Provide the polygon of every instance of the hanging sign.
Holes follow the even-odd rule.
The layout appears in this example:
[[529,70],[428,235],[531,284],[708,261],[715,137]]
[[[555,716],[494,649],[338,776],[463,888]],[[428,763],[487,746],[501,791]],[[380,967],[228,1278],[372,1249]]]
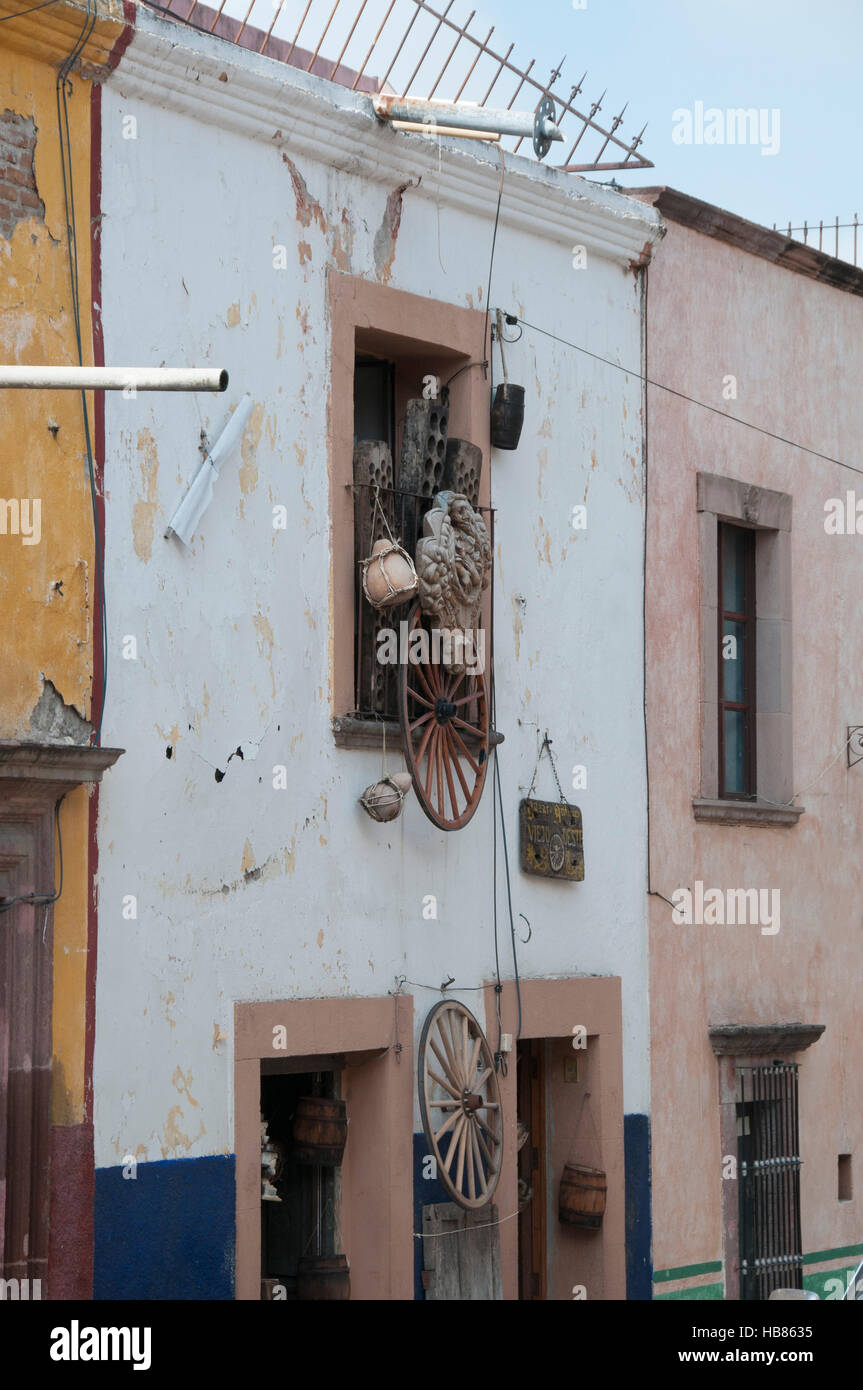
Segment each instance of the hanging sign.
[[519,809],[520,843],[520,864],[524,872],[540,876],[569,881],[584,881],[584,867],[582,819],[580,808],[563,801],[549,802],[526,798],[521,801]]

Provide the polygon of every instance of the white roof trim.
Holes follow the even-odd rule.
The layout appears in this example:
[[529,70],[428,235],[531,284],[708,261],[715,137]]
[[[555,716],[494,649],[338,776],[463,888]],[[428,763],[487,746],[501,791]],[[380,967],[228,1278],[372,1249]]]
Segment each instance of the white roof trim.
[[[413,195],[466,211],[494,217],[499,187],[498,154],[471,142],[445,138],[439,153],[437,141],[394,131],[375,117],[369,97],[137,7],[135,35],[108,83],[124,95],[157,103],[211,124],[274,143],[276,147],[390,187],[421,174],[422,182]],[[660,215],[650,206],[600,186],[509,153],[500,222],[542,239],[580,246],[626,266],[659,240],[664,230]]]

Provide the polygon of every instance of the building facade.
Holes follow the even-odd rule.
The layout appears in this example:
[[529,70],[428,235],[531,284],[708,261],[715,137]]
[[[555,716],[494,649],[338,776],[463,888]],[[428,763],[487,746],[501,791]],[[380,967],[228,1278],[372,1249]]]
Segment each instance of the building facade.
[[[643,523],[641,383],[574,351],[574,340],[628,365],[642,360],[643,262],[660,230],[657,212],[572,176],[474,145],[395,133],[376,120],[367,97],[140,11],[122,60],[103,87],[101,135],[102,309],[106,359],[227,368],[227,396],[112,394],[105,406],[109,692],[102,737],[128,750],[103,788],[99,811],[99,953],[95,1045],[95,1297],[219,1298],[298,1297],[301,1260],[348,1257],[352,1298],[650,1297],[649,1042],[645,882],[642,581]],[[387,503],[390,474],[357,474],[358,441],[379,440],[397,463],[410,413],[449,383],[449,440],[465,439],[482,465],[458,475],[493,535],[493,572],[482,616],[494,751],[475,814],[448,832],[423,813],[415,786],[398,820],[376,824],[357,802],[363,790],[403,764],[396,697],[367,651],[370,611],[357,591],[358,549],[376,480]],[[417,1069],[430,1059],[429,1015],[445,998],[470,1009],[497,1060],[500,1177],[491,1203],[463,1217],[443,1182],[423,1128]],[[519,869],[519,802],[561,800],[546,756],[530,784],[547,730],[565,798],[583,813],[584,881],[552,882]],[[188,548],[166,529],[198,466],[202,431],[212,445],[247,393],[249,419]],[[340,1164],[299,1166],[285,1149],[299,1102],[311,1097],[347,1114],[347,1142]],[[502,374],[497,340],[488,379],[481,363],[501,308],[508,378],[525,387],[525,428],[516,451],[491,447],[489,393]],[[568,1161],[600,1171],[608,1192],[600,1230],[558,1221],[559,1184]],[[489,1245],[459,1273],[436,1234],[478,1221]],[[453,789],[431,768],[431,811],[446,821]],[[275,1145],[280,1163],[274,1182],[262,1175]]]
[[863,815],[860,733],[863,687],[856,638],[863,591],[863,523],[856,444],[862,423],[857,379],[863,287],[861,271],[668,188],[640,194],[662,213],[668,232],[648,271],[648,396],[647,697],[649,745],[651,1006],[655,1297],[764,1299],[774,1287],[797,1286],[837,1299],[863,1252],[863,1225],[853,1171],[860,1154],[863,1095],[852,1057],[859,1024],[860,908],[853,854]]
[[[6,1297],[86,1297],[92,1288],[94,1158],[92,1068],[95,1017],[96,905],[91,891],[97,866],[96,816],[99,781],[119,752],[94,745],[102,698],[100,603],[102,418],[100,394],[4,389],[0,474],[0,605],[2,616],[0,691],[0,1259]],[[125,31],[122,6],[104,3],[92,19],[80,6],[63,4],[18,17],[21,5],[0,4],[0,264],[2,271],[1,355],[5,365],[74,365],[102,361],[98,298],[98,162],[101,83],[120,57]],[[67,228],[78,228],[73,248]]]

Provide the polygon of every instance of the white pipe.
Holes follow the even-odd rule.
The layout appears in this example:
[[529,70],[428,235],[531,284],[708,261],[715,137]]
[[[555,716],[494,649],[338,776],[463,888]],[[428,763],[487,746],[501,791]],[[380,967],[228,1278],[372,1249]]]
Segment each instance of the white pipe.
[[223,369],[187,368],[131,368],[64,366],[0,366],[0,389],[33,389],[116,390],[197,391],[223,392],[228,386],[228,371]]
[[[408,121],[427,124],[439,122],[452,128],[533,138],[536,121],[534,113],[522,113],[505,110],[489,109],[465,103],[429,101],[419,98],[409,98],[377,93],[372,99],[375,114],[381,119]],[[553,141],[562,141],[564,137],[554,122],[545,117],[539,122],[540,134]]]

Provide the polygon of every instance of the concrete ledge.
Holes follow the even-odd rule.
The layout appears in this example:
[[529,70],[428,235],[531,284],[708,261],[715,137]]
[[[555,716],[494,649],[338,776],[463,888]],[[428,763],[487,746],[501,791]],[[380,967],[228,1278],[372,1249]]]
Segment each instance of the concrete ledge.
[[[333,717],[332,724],[334,742],[337,747],[346,748],[383,748],[383,729],[386,729],[387,749],[403,749],[403,738],[400,724],[392,720],[366,720],[353,716],[347,715]],[[489,747],[494,748],[505,741],[505,735],[496,730],[489,730]]]
[[696,476],[698,512],[709,512],[760,528],[785,531],[790,531],[792,524],[792,496],[750,484],[726,476],[699,472]]
[[807,1024],[797,1022],[777,1024],[736,1024],[714,1025],[708,1029],[714,1054],[734,1056],[801,1052],[818,1040],[825,1030],[825,1025]]
[[696,821],[724,825],[748,825],[772,827],[794,827],[806,808],[797,806],[781,806],[755,801],[737,801],[701,798],[694,798],[692,802],[693,812]]

